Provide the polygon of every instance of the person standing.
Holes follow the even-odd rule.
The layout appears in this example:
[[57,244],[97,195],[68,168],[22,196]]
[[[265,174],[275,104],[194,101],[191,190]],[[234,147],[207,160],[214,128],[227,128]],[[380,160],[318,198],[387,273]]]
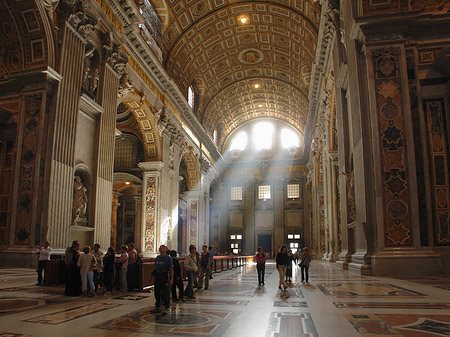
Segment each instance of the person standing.
[[97,266],[96,258],[91,254],[91,249],[88,245],[83,248],[84,255],[80,256],[77,262],[77,265],[80,269],[81,278],[82,286],[82,295],[85,296],[87,295],[88,285],[89,283],[89,296],[95,296],[95,286],[93,280],[93,271]]
[[127,281],[128,291],[132,291],[137,288],[139,288],[138,277],[138,272],[137,263],[138,255],[136,250],[134,247],[134,243],[128,243],[128,254],[129,256],[127,274]]
[[102,258],[104,254],[103,253],[100,249],[100,246],[97,242],[94,246],[93,255],[96,260],[96,267],[93,271],[93,281],[95,286],[95,290],[96,292],[99,284],[99,279],[101,279],[102,269]]
[[122,245],[120,251],[121,256],[120,257],[116,262],[117,266],[116,270],[119,275],[119,279],[120,289],[122,293],[126,293],[127,291],[127,277],[128,261],[129,255],[128,257],[127,249],[128,249],[126,245]]
[[287,254],[288,254],[288,260],[286,270],[285,282],[287,283],[291,283],[293,281],[291,280],[292,274],[292,267],[293,257],[292,250],[289,250]]
[[214,257],[217,253],[216,249],[215,249],[214,245],[212,245],[209,247],[209,251],[211,255],[210,266],[210,272],[209,279],[213,279],[212,272],[213,274],[214,261]]
[[80,269],[77,265],[78,259],[80,256],[79,250],[80,246],[80,242],[76,240],[72,242],[72,246],[67,248],[65,253],[66,271],[66,276],[65,295],[70,296],[79,296],[81,293],[81,280]]
[[159,248],[160,255],[156,256],[154,271],[152,275],[154,277],[155,305],[155,312],[161,312],[161,299],[164,303],[165,310],[162,314],[167,314],[170,309],[170,292],[169,288],[173,283],[173,262],[171,257],[167,253],[168,249],[165,245],[161,245]]
[[276,256],[276,267],[278,271],[279,275],[279,284],[278,288],[281,290],[284,289],[282,288],[287,289],[287,284],[286,286],[285,279],[286,269],[288,262],[287,248],[286,245],[282,245],[279,251]]
[[200,258],[199,279],[198,285],[200,290],[203,286],[203,279],[205,279],[205,288],[203,289],[207,290],[209,286],[209,279],[211,256],[210,252],[208,252],[207,247],[208,249],[207,245],[203,245],[202,248],[202,252]]
[[299,250],[297,250],[294,254],[294,262],[296,266],[298,264],[300,255]]
[[[52,248],[49,246],[49,242],[45,239],[43,247],[37,247],[36,249],[36,253],[38,256],[38,265],[37,267],[38,281],[36,285],[42,286],[40,285],[46,284],[47,280],[47,273],[50,256],[52,252]],[[44,277],[42,280],[42,273],[44,270]]]
[[[194,275],[193,282],[193,287],[199,289],[198,280],[199,272],[199,268],[198,268]],[[195,248],[196,260],[197,267],[199,267],[200,259],[200,255],[196,248],[192,243],[189,247],[189,251],[191,251],[192,246],[193,247]]]
[[[183,281],[181,273],[181,267],[180,263],[176,257],[177,257],[177,251],[173,250],[171,250],[169,254],[172,257],[174,275],[172,287],[172,298],[173,302],[180,301],[184,301],[184,296]],[[179,294],[178,299],[176,290],[178,286]]]
[[106,254],[103,259],[103,282],[104,286],[105,294],[109,295],[112,292],[114,284],[115,276],[115,269],[114,265],[115,259],[115,252],[113,248],[109,247]]
[[266,260],[266,256],[264,252],[262,247],[259,247],[258,249],[258,253],[256,254],[255,259],[257,264],[258,280],[258,285],[264,285],[265,264]]
[[306,284],[308,284],[309,274],[309,268],[311,260],[312,259],[308,248],[304,246],[300,259],[301,275],[301,280],[302,284],[306,279]]
[[188,279],[188,283],[184,292],[186,296],[190,299],[195,299],[193,288],[194,284],[195,275],[198,269],[197,256],[196,246],[190,245],[189,250],[190,254],[186,257],[184,261],[184,265]]

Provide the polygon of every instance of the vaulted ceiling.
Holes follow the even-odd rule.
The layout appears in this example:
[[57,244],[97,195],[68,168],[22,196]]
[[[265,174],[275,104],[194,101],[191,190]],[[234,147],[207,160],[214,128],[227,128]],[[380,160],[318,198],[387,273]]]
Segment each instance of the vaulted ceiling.
[[164,23],[163,41],[164,63],[168,73],[183,92],[187,93],[187,89],[191,84],[198,95],[195,112],[197,117],[210,134],[220,125],[224,128],[222,133],[226,136],[251,119],[265,117],[278,118],[287,122],[303,134],[306,123],[308,107],[308,94],[312,65],[317,44],[320,10],[318,3],[311,0],[282,0],[260,1],[218,0],[154,0],[152,3]]

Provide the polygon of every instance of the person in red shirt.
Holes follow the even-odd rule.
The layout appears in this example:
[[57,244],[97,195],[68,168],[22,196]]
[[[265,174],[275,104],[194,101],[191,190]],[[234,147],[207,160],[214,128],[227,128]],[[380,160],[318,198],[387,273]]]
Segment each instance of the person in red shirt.
[[258,252],[255,257],[257,265],[258,279],[258,284],[260,285],[264,285],[264,278],[265,268],[266,256],[264,252],[263,251],[262,247],[258,247]]

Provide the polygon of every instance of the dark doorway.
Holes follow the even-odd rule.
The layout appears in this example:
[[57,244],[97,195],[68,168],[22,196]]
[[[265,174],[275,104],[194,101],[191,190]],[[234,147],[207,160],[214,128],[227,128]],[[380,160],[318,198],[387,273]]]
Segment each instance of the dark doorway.
[[270,256],[272,253],[272,237],[271,235],[263,234],[258,234],[258,247],[262,247],[264,252],[268,253]]

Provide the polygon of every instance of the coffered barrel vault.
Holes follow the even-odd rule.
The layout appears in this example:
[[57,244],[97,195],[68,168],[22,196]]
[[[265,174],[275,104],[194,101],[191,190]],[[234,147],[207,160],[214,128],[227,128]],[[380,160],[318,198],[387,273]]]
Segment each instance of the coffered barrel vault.
[[251,118],[268,116],[279,118],[288,122],[303,135],[308,111],[308,95],[312,64],[316,51],[320,13],[319,5],[308,1],[208,1],[170,1],[169,25],[163,37],[162,45],[165,53],[164,62],[168,73],[183,92],[187,92],[188,86],[193,86],[198,96],[195,108],[196,116],[211,135],[216,128],[220,119],[224,124],[224,131],[228,134]]

